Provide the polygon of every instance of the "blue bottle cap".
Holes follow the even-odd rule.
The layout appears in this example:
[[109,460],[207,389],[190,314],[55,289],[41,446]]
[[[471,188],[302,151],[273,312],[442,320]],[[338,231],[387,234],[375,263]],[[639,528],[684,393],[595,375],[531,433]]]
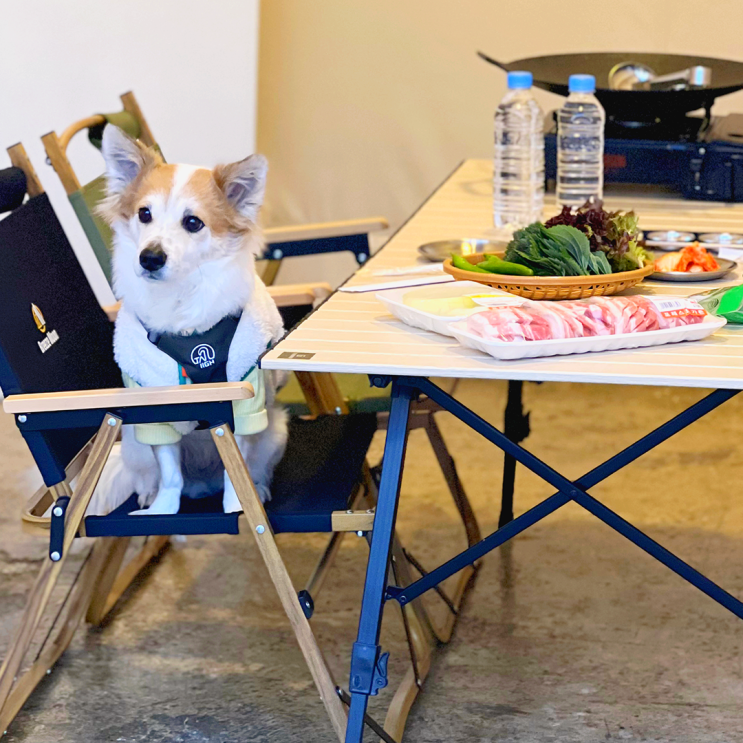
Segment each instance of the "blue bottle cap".
[[595,77],[593,75],[583,74],[574,74],[569,77],[569,93],[594,93],[596,89]]
[[533,76],[531,72],[525,71],[512,71],[507,73],[507,84],[509,89],[527,89],[531,88],[533,80]]

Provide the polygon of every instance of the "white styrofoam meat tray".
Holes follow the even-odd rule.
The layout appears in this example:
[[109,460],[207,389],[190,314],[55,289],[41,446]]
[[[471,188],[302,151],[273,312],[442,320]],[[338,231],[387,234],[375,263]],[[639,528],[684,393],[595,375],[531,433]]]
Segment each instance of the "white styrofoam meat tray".
[[463,346],[481,351],[501,360],[509,360],[637,348],[654,346],[685,341],[700,340],[710,335],[725,325],[726,319],[707,315],[701,323],[662,330],[568,339],[555,339],[539,341],[505,341],[486,339],[467,331],[466,321],[461,320],[448,324],[447,329]]
[[426,297],[440,299],[463,296],[469,294],[491,294],[503,298],[504,303],[522,304],[523,299],[480,283],[467,281],[458,281],[450,284],[439,285],[413,290],[409,287],[395,289],[377,293],[375,297],[385,305],[389,312],[407,325],[440,334],[450,336],[454,335],[449,328],[452,322],[465,320],[471,312],[457,316],[445,316],[433,314],[404,304],[403,297],[409,292],[414,291],[417,297],[422,298]]

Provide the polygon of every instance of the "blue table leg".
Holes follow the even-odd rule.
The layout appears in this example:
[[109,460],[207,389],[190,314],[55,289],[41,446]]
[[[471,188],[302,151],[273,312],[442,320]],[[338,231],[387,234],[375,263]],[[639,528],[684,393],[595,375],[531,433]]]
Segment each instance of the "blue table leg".
[[357,636],[352,653],[349,690],[351,695],[351,701],[345,743],[362,743],[364,718],[369,695],[376,693],[374,679],[380,652],[379,638],[392,541],[394,531],[407,438],[408,419],[411,400],[418,392],[393,380],[391,409],[388,424],[382,471]]

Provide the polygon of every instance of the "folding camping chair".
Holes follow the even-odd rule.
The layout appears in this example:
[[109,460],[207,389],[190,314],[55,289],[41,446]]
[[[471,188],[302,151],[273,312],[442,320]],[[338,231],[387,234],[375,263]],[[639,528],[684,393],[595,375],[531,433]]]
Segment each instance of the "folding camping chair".
[[[280,532],[371,532],[374,520],[373,508],[354,509],[373,504],[377,492],[363,461],[377,424],[373,414],[331,415],[292,421],[287,454],[276,470],[272,500],[263,508],[232,435],[232,401],[253,395],[249,384],[237,383],[123,390],[119,371],[112,358],[112,328],[89,286],[21,145],[8,150],[16,167],[0,174],[0,208],[11,212],[0,224],[5,269],[0,275],[0,384],[6,396],[4,408],[14,416],[44,479],[44,487],[34,497],[31,509],[38,520],[51,505],[49,561],[43,564],[18,629],[0,671],[0,730],[5,730],[44,675],[65,650],[85,612],[94,605],[107,607],[123,554],[122,541],[135,536],[252,532],[339,738],[343,740],[346,718],[343,702],[348,696],[335,686],[308,623],[314,607],[309,591],[295,592],[273,537]],[[177,516],[129,516],[136,506],[136,495],[109,516],[86,516],[84,512],[123,424],[193,419],[204,420],[243,505],[244,514],[222,514],[219,499],[185,500]],[[402,609],[412,664],[391,702],[384,730],[371,719],[367,722],[385,741],[400,737],[408,711],[430,666],[432,626],[425,609],[416,601]],[[19,673],[72,544],[77,536],[98,537],[34,662],[24,673]],[[311,405],[320,414],[341,401],[324,375],[318,387],[312,374],[302,382],[312,392]],[[412,582],[405,552],[395,538],[393,568],[400,586]],[[311,302],[312,294],[296,290],[290,301]],[[378,688],[386,686],[386,668],[381,663],[377,671]],[[21,205],[24,191],[32,198]]]
[[[82,119],[72,124],[59,136],[52,132],[42,137],[50,162],[59,176],[105,274],[110,279],[111,234],[108,227],[95,213],[95,208],[104,194],[104,178],[100,176],[82,188],[67,154],[67,147],[74,136],[87,128],[89,141],[99,146],[103,129],[108,123],[124,124],[126,132],[160,151],[132,92],[120,96],[125,110],[114,114],[100,114]],[[369,233],[388,227],[385,218],[370,218],[337,222],[265,229],[267,247],[264,256],[269,264],[263,278],[266,283],[272,285],[282,259],[296,256],[345,251],[353,253],[360,264],[370,255]],[[280,391],[278,399],[294,416],[313,414],[318,409],[357,413],[375,412],[381,429],[385,429],[390,407],[390,390],[371,387],[364,375],[338,375],[334,381],[324,375],[300,376],[292,375],[288,384]],[[429,400],[422,399],[413,403],[411,410],[411,428],[424,429],[463,524],[469,546],[480,540],[480,530],[451,456],[435,419],[435,413],[442,409]],[[471,575],[462,575],[454,593],[460,597],[469,584]],[[448,622],[441,630],[439,637],[443,642],[449,639],[452,628]],[[329,549],[336,549],[341,537],[341,533],[330,542]],[[321,398],[309,404],[317,393]],[[379,467],[372,470],[377,476]]]

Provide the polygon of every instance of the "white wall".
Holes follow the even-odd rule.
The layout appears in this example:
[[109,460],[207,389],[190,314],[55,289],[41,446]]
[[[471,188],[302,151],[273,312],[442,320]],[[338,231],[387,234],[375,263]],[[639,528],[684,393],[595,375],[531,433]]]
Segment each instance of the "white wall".
[[[396,228],[462,158],[492,156],[493,113],[506,88],[506,75],[477,58],[478,48],[505,62],[530,56],[587,51],[648,51],[718,57],[743,61],[743,1],[716,0],[702,4],[696,0],[518,0],[262,0],[258,146],[270,159],[266,217],[272,225],[384,215]],[[281,269],[280,281],[325,279],[337,281],[354,268],[352,258],[296,259]],[[715,107],[716,112],[743,111],[743,92],[723,98]],[[560,105],[562,99],[540,90],[536,93],[545,111]]]
[[[254,151],[258,36],[258,0],[126,0],[26,0],[3,3],[0,36],[0,168],[8,166],[4,148],[22,140],[100,302],[113,300],[107,285],[54,171],[46,163],[40,136],[53,129],[59,133],[75,120],[97,112],[120,111],[119,94],[133,89],[153,132],[168,161],[211,165],[243,158]],[[72,143],[68,152],[84,183],[101,173],[102,161],[82,132]]]

